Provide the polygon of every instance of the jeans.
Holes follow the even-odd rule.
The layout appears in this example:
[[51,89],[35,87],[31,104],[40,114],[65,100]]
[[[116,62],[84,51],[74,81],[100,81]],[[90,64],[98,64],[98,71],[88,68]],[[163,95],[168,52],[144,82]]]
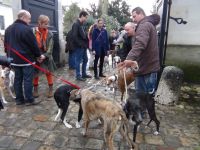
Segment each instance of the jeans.
[[[32,93],[33,85],[33,80],[34,70],[33,66],[29,65],[31,66],[15,66],[13,67],[15,72],[14,87],[15,92],[16,96],[16,103],[21,102],[25,102],[32,103],[34,100]],[[24,91],[23,90],[24,88]],[[24,96],[23,94],[24,93]]]
[[148,93],[153,95],[154,93],[155,95],[155,92],[157,84],[157,74],[159,73],[155,72],[154,73],[146,74],[148,75],[137,76],[135,80],[135,86],[136,92],[143,92]]
[[76,68],[75,59],[75,54],[74,50],[70,50],[72,51],[69,51],[69,68],[74,69]]
[[[76,66],[75,64],[76,68],[76,78],[80,78],[84,76],[86,76],[86,70],[88,59],[87,54],[87,50],[82,48],[78,48],[74,50],[75,52],[75,62]],[[81,76],[80,69],[80,65],[82,61],[82,74]]]

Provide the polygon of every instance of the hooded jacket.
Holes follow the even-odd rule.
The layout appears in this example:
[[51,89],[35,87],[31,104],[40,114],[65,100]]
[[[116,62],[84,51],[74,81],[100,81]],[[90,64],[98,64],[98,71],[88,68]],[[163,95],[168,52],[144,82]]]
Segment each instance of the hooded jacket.
[[131,50],[128,55],[126,59],[129,60],[133,60],[138,62],[139,68],[137,75],[145,75],[151,73],[156,72],[160,70],[159,53],[158,43],[157,32],[155,26],[156,25],[159,23],[159,16],[157,15],[150,16],[146,17],[139,22],[136,29],[136,34],[135,41]]

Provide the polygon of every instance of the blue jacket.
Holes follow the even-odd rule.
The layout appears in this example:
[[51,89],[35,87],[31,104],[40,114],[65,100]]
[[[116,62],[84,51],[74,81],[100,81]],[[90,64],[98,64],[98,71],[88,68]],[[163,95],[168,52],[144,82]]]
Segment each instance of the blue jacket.
[[22,66],[27,64],[29,63],[23,60],[13,52],[12,53],[11,49],[15,49],[17,51],[22,55],[28,59],[29,61],[34,62],[36,57],[37,57],[41,56],[40,51],[37,45],[36,39],[33,33],[33,31],[26,23],[21,20],[16,20],[13,24],[8,27],[5,32],[5,39],[4,43],[5,47],[5,50],[8,56],[9,57],[13,58],[13,65],[22,65]]
[[103,53],[107,55],[107,53],[108,49],[109,51],[109,43],[107,31],[103,28],[100,30],[97,28],[95,28],[92,33],[92,50],[95,50],[96,55],[101,55],[103,50],[105,52]]

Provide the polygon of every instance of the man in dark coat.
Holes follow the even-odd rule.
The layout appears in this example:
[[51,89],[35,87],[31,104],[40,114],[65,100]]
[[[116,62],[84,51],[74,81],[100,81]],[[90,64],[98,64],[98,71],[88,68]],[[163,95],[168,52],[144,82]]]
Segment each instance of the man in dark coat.
[[45,56],[41,54],[36,42],[36,39],[31,28],[30,29],[29,24],[31,20],[31,16],[29,12],[25,10],[20,10],[18,14],[18,19],[11,25],[6,29],[5,34],[5,39],[4,43],[5,49],[7,56],[13,58],[13,63],[12,61],[11,65],[14,69],[15,72],[14,87],[15,92],[16,96],[16,105],[21,105],[26,103],[26,105],[33,105],[39,103],[34,100],[32,93],[33,86],[32,82],[33,80],[34,70],[33,66],[21,58],[11,50],[15,50],[22,55],[31,62],[34,63],[37,57],[39,62],[45,59]]
[[[73,24],[72,29],[72,38],[74,50],[75,55],[75,59],[76,75],[76,79],[80,81],[85,81],[87,77],[88,78],[91,78],[91,76],[86,74],[86,68],[88,60],[87,53],[87,49],[89,45],[88,40],[87,34],[85,30],[83,24],[85,23],[87,19],[88,13],[84,11],[81,11],[79,15],[79,17],[75,23]],[[80,72],[80,65],[82,61],[82,75]]]

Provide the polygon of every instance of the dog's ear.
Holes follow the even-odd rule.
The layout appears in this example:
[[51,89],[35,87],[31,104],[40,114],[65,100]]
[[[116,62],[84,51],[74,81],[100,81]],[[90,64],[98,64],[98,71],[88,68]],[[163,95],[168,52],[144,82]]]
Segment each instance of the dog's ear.
[[75,89],[71,91],[70,94],[70,99],[76,99],[77,97],[80,93],[79,89]]

